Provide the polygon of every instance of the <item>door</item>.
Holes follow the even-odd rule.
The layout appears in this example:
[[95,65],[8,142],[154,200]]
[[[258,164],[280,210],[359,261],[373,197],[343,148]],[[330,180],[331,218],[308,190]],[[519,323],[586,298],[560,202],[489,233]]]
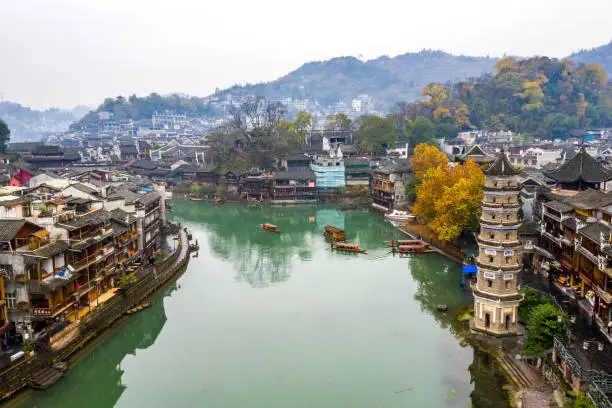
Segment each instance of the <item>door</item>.
[[490,315],[491,314],[487,313],[485,315],[485,328],[489,328],[490,326]]

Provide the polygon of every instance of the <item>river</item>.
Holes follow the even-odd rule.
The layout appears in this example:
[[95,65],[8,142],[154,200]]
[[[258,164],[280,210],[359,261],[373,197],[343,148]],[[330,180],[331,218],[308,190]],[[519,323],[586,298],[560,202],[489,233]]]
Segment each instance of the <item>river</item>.
[[[476,351],[459,338],[464,327],[454,317],[472,300],[459,288],[460,267],[436,253],[402,258],[392,255],[384,241],[402,237],[386,220],[366,210],[340,211],[330,206],[262,207],[230,204],[216,208],[209,203],[174,201],[171,218],[190,228],[201,247],[183,275],[156,298],[151,307],[133,316],[110,334],[105,342],[83,357],[59,384],[46,391],[23,392],[12,404],[22,408],[199,407],[299,408],[304,407],[507,407],[501,379],[485,354]],[[352,255],[331,253],[321,233],[327,223],[345,229],[349,240],[368,250],[368,254]],[[262,231],[260,224],[266,222],[278,224],[281,234]],[[449,313],[434,311],[437,304],[448,304]]]

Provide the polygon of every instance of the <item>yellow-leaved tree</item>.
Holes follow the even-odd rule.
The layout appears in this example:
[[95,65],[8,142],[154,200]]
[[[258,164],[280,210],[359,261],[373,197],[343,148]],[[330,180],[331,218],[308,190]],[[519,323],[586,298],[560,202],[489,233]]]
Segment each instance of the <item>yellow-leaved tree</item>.
[[436,158],[440,159],[441,152],[436,153],[432,151],[433,146],[429,147],[419,145],[415,150],[415,156],[411,161],[416,178],[421,182],[416,188],[416,200],[411,211],[417,216],[420,221],[427,223],[441,241],[449,241],[459,236],[463,230],[470,227],[480,212],[480,205],[483,195],[483,188],[485,177],[481,169],[477,164],[470,160],[463,164],[449,166],[447,161],[443,164],[432,165]]
[[443,193],[438,200],[435,201],[435,215],[429,225],[436,233],[441,241],[449,241],[459,236],[463,230],[471,226],[476,217],[480,212],[480,205],[483,195],[483,188],[485,177],[480,168],[477,164],[470,160],[463,165],[459,165],[449,169],[450,174],[449,179],[451,185],[445,186]]
[[448,168],[448,159],[446,155],[434,146],[427,143],[419,143],[415,148],[410,161],[415,179],[419,182],[421,182],[429,172],[438,168]]

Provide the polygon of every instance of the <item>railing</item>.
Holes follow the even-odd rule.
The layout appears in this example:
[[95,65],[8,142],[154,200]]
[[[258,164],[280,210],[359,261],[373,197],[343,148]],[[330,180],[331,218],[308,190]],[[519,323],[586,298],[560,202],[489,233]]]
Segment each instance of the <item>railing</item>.
[[592,381],[588,386],[588,390],[587,394],[592,400],[598,408],[612,408],[612,402],[606,393],[602,389],[598,381]]
[[554,341],[554,346],[555,350],[561,357],[566,364],[570,369],[572,373],[582,381],[589,382],[595,381],[599,384],[597,385],[606,392],[612,392],[612,375],[600,371],[584,369],[578,361],[559,339],[555,338]]
[[599,262],[597,257],[587,249],[584,247],[580,245],[577,246],[578,251],[586,257],[592,262],[596,265],[598,265]]

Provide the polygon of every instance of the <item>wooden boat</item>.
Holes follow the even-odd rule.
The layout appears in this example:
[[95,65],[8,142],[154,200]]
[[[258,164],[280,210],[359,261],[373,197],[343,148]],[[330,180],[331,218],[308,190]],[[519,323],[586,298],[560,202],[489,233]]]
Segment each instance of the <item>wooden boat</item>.
[[265,224],[261,224],[262,228],[267,231],[278,233],[280,233],[280,232],[279,228],[275,225],[274,224],[264,223]]
[[355,253],[366,253],[367,251],[363,249],[359,248],[359,246],[355,244],[344,242],[338,242],[330,244],[330,249],[342,252]]
[[432,250],[428,244],[422,244],[418,245],[400,245],[397,250],[401,253],[425,253],[434,251]]
[[206,200],[204,198],[192,197],[189,199],[192,201],[202,201]]
[[446,305],[440,304],[442,305],[437,305],[436,310],[442,312],[446,312],[448,310],[448,306]]
[[411,240],[404,239],[402,240],[393,240],[387,244],[388,246],[395,247],[404,246],[417,245],[424,244],[424,242],[420,240]]
[[130,309],[126,311],[126,314],[133,314],[138,312],[142,310],[151,306],[151,303],[144,303],[136,307]]
[[328,239],[336,241],[345,241],[346,239],[345,232],[342,230],[336,227],[330,225],[326,225],[324,228],[323,235]]
[[214,204],[216,205],[220,205],[225,203],[225,200],[221,199],[222,198],[218,198],[214,200]]

